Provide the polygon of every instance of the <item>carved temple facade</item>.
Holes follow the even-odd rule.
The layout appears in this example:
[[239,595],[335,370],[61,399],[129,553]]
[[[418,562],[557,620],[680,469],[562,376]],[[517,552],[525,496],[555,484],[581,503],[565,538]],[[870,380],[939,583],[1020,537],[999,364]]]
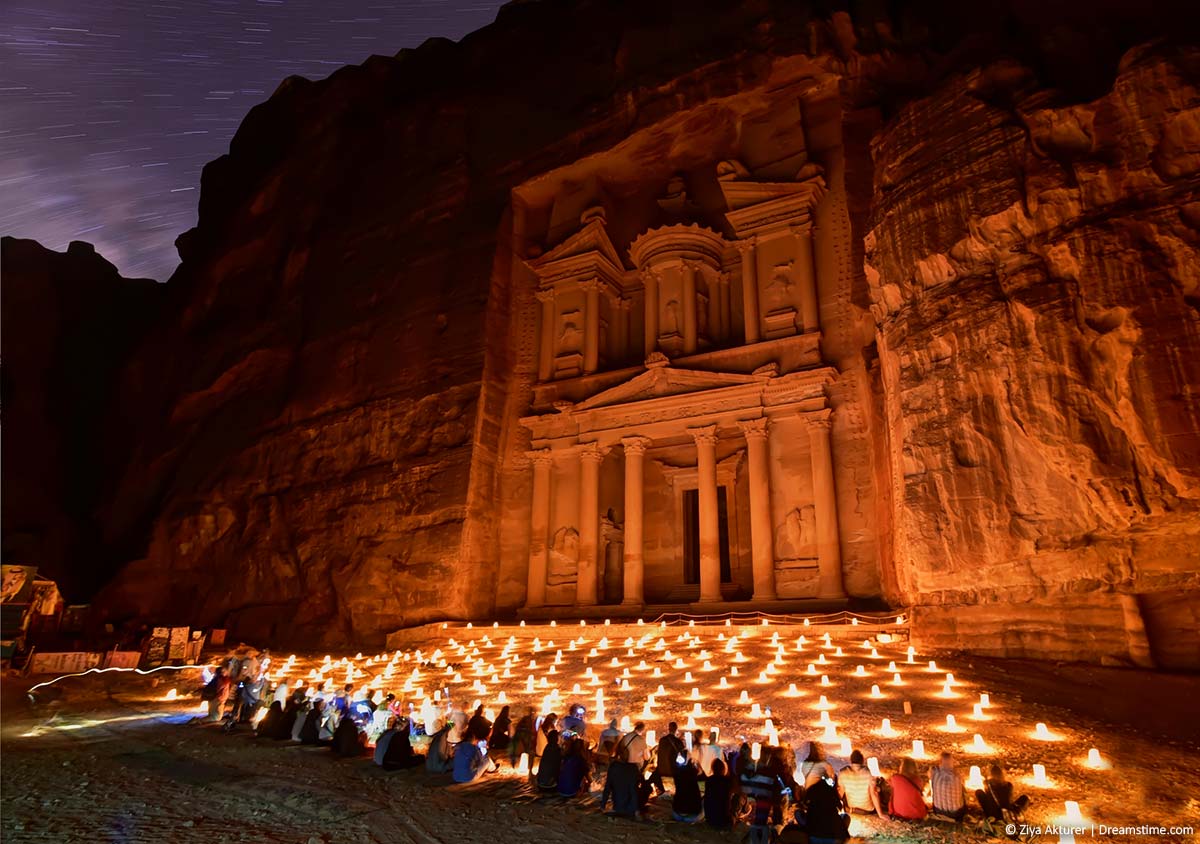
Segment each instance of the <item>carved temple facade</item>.
[[566,219],[571,202],[553,202],[545,229],[562,233],[553,244],[527,244],[522,259],[534,307],[526,312],[529,380],[520,426],[529,436],[518,471],[525,473],[528,498],[511,533],[529,540],[511,547],[526,560],[523,608],[532,611],[556,607],[641,606],[818,599],[836,601],[846,598],[831,392],[839,380],[839,370],[823,359],[819,268],[814,251],[814,219],[828,192],[822,166],[804,161],[787,178],[755,176],[737,159],[712,162],[705,177],[674,175],[647,201],[607,200],[594,181],[575,191],[573,202],[584,209]]

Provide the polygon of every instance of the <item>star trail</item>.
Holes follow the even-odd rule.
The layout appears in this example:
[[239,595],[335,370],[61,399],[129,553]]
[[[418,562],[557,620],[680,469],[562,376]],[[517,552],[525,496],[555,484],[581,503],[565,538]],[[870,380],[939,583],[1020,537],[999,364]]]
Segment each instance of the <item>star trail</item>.
[[175,2],[50,0],[7,6],[0,20],[0,234],[32,238],[57,251],[73,240],[88,240],[125,275],[166,280],[178,264],[174,238],[195,224],[201,167],[224,152],[244,115],[291,74],[320,79],[344,65],[360,63],[373,54],[390,55],[435,36],[456,39],[493,21],[501,3],[482,0],[398,0],[392,3],[364,0],[182,0]]

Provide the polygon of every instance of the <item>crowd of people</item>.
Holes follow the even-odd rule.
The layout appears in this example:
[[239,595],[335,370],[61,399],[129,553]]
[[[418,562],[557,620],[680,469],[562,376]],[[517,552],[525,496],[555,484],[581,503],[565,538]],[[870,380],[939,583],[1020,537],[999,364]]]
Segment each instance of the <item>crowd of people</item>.
[[[971,809],[966,786],[952,754],[946,753],[925,773],[913,758],[903,757],[889,777],[865,764],[863,752],[853,749],[847,764],[835,767],[818,741],[806,742],[798,754],[790,745],[762,746],[741,740],[736,746],[722,747],[717,730],[681,732],[674,721],[655,742],[640,721],[624,732],[615,718],[593,738],[582,705],[572,705],[561,720],[554,712],[541,717],[531,707],[515,722],[506,704],[491,721],[480,704],[470,716],[451,705],[448,697],[437,707],[406,705],[393,694],[355,694],[352,684],[329,696],[302,687],[289,691],[286,681],[268,689],[267,658],[229,659],[200,691],[209,708],[205,721],[223,724],[228,731],[249,724],[260,738],[328,748],[343,759],[369,756],[386,771],[423,766],[431,773],[448,774],[456,784],[476,781],[503,766],[526,774],[538,790],[566,798],[588,795],[602,777],[600,810],[632,818],[645,818],[653,801],[669,799],[672,818],[685,823],[702,822],[719,830],[747,824],[751,843],[800,841],[822,844],[846,840],[854,813],[915,822],[931,816],[962,824]],[[1029,797],[1017,797],[1001,766],[992,764],[987,781],[973,793],[981,821],[995,830],[1021,817]]]

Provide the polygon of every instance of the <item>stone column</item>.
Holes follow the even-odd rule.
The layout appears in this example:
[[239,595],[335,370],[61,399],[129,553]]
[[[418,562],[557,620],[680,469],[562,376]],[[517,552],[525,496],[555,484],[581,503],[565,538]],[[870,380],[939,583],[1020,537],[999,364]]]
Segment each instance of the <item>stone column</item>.
[[819,579],[818,597],[826,599],[846,598],[843,584],[838,515],[830,433],[831,427],[831,409],[802,413],[808,426],[810,444],[818,553]]
[[790,227],[795,240],[797,274],[800,287],[801,315],[804,332],[816,331],[820,329],[818,296],[812,238],[812,225],[810,221],[801,225]]
[[550,494],[551,472],[553,460],[550,448],[527,452],[533,468],[533,483],[531,517],[531,531],[526,603],[527,607],[542,607],[545,603],[545,598],[549,550]]
[[644,290],[644,350],[646,358],[657,349],[659,328],[659,276],[654,270],[646,270],[642,275]]
[[544,289],[536,291],[535,296],[542,304],[541,314],[540,352],[538,370],[538,380],[544,382],[550,380],[554,371],[555,341],[555,294],[553,289]]
[[623,605],[638,606],[644,604],[644,452],[651,442],[648,438],[634,436],[622,439],[625,457],[625,473],[624,504],[625,514],[624,537],[624,570]]
[[580,284],[581,289],[585,291],[586,296],[585,313],[585,334],[583,364],[583,374],[591,374],[597,371],[599,361],[598,357],[600,322],[599,318],[600,312],[599,304],[600,282],[595,279]]
[[735,245],[741,255],[742,277],[743,305],[745,328],[745,344],[758,343],[761,336],[757,280],[756,245],[755,237],[737,241]]
[[684,260],[681,264],[683,284],[683,354],[694,354],[697,349],[697,316],[696,269],[694,264]]
[[716,277],[715,283],[717,307],[717,339],[723,342],[728,342],[730,332],[729,273],[721,272]]
[[629,346],[629,330],[630,300],[618,296],[613,303],[613,313],[616,320],[615,338],[614,342],[615,350],[608,355],[610,363],[615,360],[619,363],[624,363],[628,358],[630,353]]
[[748,454],[748,472],[753,582],[753,600],[758,601],[776,600],[776,595],[773,547],[773,537],[770,506],[768,419],[762,418],[738,422],[747,442]]
[[596,442],[580,445],[581,475],[579,497],[579,532],[576,603],[581,606],[595,606],[598,602],[599,508],[599,468],[607,449],[601,449]]
[[698,501],[699,506],[700,602],[716,602],[721,600],[720,583],[720,548],[718,494],[716,467],[716,424],[688,429],[695,442],[697,451]]

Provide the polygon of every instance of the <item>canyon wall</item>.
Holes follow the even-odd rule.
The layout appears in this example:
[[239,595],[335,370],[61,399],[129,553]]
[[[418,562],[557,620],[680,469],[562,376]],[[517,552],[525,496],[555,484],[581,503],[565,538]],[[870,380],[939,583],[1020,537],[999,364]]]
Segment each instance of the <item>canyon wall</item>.
[[[792,3],[630,3],[516,3],[458,45],[440,41],[339,71],[320,83],[293,78],[248,115],[226,154],[204,169],[198,226],[178,240],[182,266],[165,287],[152,326],[139,325],[97,429],[115,439],[101,489],[64,521],[90,520],[90,550],[69,565],[120,572],[95,600],[107,617],[230,626],[238,635],[298,643],[381,642],[389,630],[443,618],[480,618],[520,606],[528,538],[499,517],[528,510],[527,436],[516,420],[530,405],[529,337],[516,329],[533,296],[519,285],[521,240],[533,226],[513,192],[548,174],[616,159],[625,185],[790,141],[761,112],[791,86],[807,93],[795,107],[809,157],[821,163],[831,194],[815,214],[823,358],[839,371],[830,389],[842,542],[851,594],[910,608],[921,644],[1000,654],[1200,667],[1198,470],[1200,465],[1198,266],[1200,128],[1195,48],[1170,3],[1090,8],[1083,17],[1068,4],[965,9],[952,3],[892,16],[871,6],[830,14]],[[13,273],[6,248],[5,287],[39,283],[36,271]],[[5,465],[5,551],[10,547],[9,467]]]
[[879,342],[881,391],[890,447],[897,601],[916,606],[913,629],[920,644],[1001,654],[1148,660],[1147,643],[1161,665],[1200,668],[1200,519],[1200,320],[1200,50],[1148,47],[1127,52],[1108,94],[1065,106],[1020,63],[1001,62],[960,74],[932,94],[908,104],[873,138],[874,196],[866,243],[866,266]]

